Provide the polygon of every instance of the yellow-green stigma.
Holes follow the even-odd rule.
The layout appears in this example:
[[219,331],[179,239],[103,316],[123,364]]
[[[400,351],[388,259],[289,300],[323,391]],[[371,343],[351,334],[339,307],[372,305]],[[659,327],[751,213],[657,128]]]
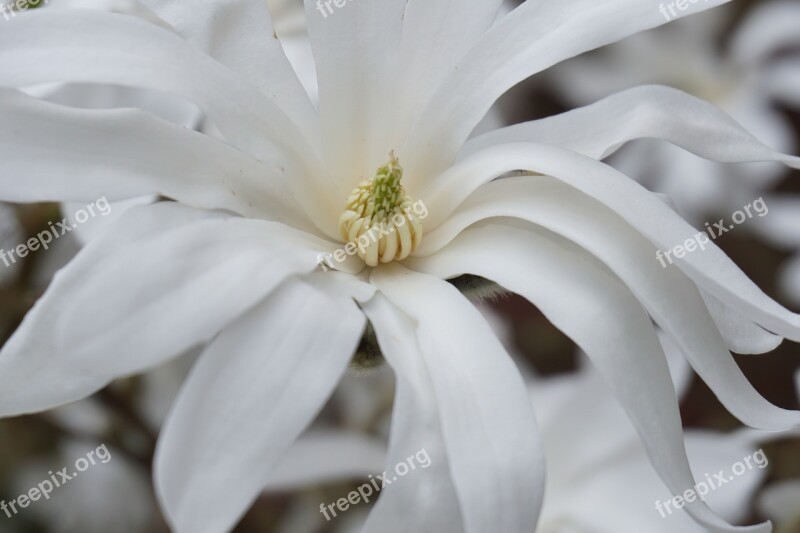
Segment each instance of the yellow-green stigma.
[[423,228],[413,200],[406,194],[401,182],[404,173],[396,155],[392,152],[388,163],[377,170],[374,178],[360,183],[349,196],[343,213],[338,220],[341,237],[350,245],[355,245],[358,255],[371,267],[408,257],[420,243],[423,235]]

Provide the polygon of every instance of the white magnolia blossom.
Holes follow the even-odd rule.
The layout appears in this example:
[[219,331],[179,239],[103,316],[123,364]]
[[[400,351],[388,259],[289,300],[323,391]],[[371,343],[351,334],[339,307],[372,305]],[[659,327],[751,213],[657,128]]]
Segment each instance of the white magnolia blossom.
[[[800,79],[800,58],[797,54],[776,56],[777,52],[800,45],[800,3],[793,0],[772,0],[760,3],[740,21],[721,49],[719,42],[735,13],[734,4],[681,20],[650,32],[645,32],[595,52],[568,61],[548,72],[548,81],[573,105],[585,105],[632,86],[648,83],[658,83],[681,89],[718,106],[762,141],[781,152],[797,149],[797,140],[790,123],[776,104],[800,108],[797,86]],[[726,215],[753,201],[785,174],[779,166],[761,164],[732,167],[710,162],[670,144],[654,140],[643,140],[614,155],[610,160],[611,164],[656,191],[668,194],[677,205],[680,212],[694,222],[703,223],[712,215]]]
[[[198,346],[205,347],[177,397],[161,432],[154,469],[156,489],[169,523],[177,533],[213,533],[231,529],[263,489],[280,481],[296,440],[316,416],[348,367],[369,321],[397,382],[387,466],[425,447],[432,466],[386,488],[363,528],[367,531],[528,532],[539,518],[544,482],[543,452],[524,380],[480,313],[447,279],[470,273],[491,280],[528,299],[588,354],[632,421],[656,471],[676,495],[695,484],[685,451],[676,395],[653,322],[664,330],[726,407],[747,425],[772,431],[800,425],[800,414],[772,406],[748,383],[729,352],[763,353],[785,339],[800,340],[800,319],[767,297],[713,244],[664,270],[654,254],[688,240],[696,231],[658,198],[599,159],[631,139],[661,137],[708,159],[732,163],[776,161],[800,168],[800,161],[767,148],[712,105],[668,87],[637,87],[583,109],[467,139],[495,102],[510,87],[562,60],[664,23],[657,0],[526,2],[495,23],[502,1],[396,0],[349,2],[325,18],[312,0],[305,5],[320,94],[316,109],[290,65],[262,0],[212,1],[143,0],[149,11],[129,14],[47,8],[23,13],[0,30],[0,199],[16,202],[122,200],[154,193],[173,200],[132,208],[84,247],[54,281],[0,353],[0,416],[42,411],[90,395],[116,378],[149,370]],[[215,134],[194,132],[137,109],[83,109],[53,104],[16,90],[48,83],[111,83],[181,96],[201,109]],[[713,531],[734,531],[701,501],[685,506],[696,522]],[[365,241],[359,256],[344,251],[343,227],[351,239],[379,229],[380,241]],[[407,198],[425,208],[421,223],[399,209]],[[320,269],[319,256],[337,252],[344,260]],[[723,4],[724,0],[693,4],[692,13]],[[769,531],[766,523],[745,531]],[[350,194],[362,182],[361,197]]]

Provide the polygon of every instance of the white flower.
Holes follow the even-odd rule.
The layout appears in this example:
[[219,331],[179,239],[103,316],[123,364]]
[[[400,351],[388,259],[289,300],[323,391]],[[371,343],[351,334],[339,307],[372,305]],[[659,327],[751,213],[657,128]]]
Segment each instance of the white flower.
[[[732,35],[725,37],[723,46],[719,45],[729,21],[734,18],[736,5],[730,5],[693,17],[686,18],[653,31],[645,32],[596,52],[568,61],[547,73],[549,82],[572,104],[584,105],[634,85],[656,83],[676,87],[717,105],[760,139],[779,151],[791,151],[797,147],[797,140],[790,123],[776,106],[776,102],[791,106],[800,105],[796,90],[800,67],[797,55],[778,56],[777,52],[800,43],[800,4],[790,0],[775,0],[757,4],[736,26]],[[667,143],[646,140],[614,155],[610,163],[640,181],[652,190],[668,194],[683,214],[695,222],[705,222],[710,215],[729,213],[757,197],[785,174],[779,167],[768,165],[747,165],[733,168],[706,161]]]
[[[625,176],[594,159],[633,137],[666,137],[706,157],[732,162],[759,160],[800,164],[763,146],[710,105],[661,86],[635,89],[589,108],[465,140],[501,94],[527,77],[576,54],[664,23],[655,0],[527,2],[495,24],[501,1],[356,0],[324,19],[311,0],[305,5],[319,86],[318,113],[286,59],[262,0],[197,3],[151,0],[143,2],[172,29],[143,18],[102,12],[39,10],[18,17],[0,30],[0,198],[14,201],[122,199],[156,193],[176,201],[133,208],[83,249],[53,283],[0,353],[0,415],[9,416],[43,410],[86,396],[116,378],[144,371],[206,343],[161,432],[155,467],[156,488],[171,525],[179,533],[229,530],[278,471],[293,443],[314,418],[348,366],[369,320],[398,383],[387,465],[425,447],[432,466],[386,488],[364,527],[368,531],[530,531],[538,519],[543,489],[543,454],[524,382],[489,326],[449,279],[468,273],[495,281],[527,298],[588,353],[633,421],[656,470],[675,494],[694,485],[685,450],[676,397],[651,318],[664,329],[729,410],[754,428],[779,429],[799,424],[800,415],[771,406],[747,383],[727,348],[757,354],[772,348],[784,337],[800,341],[800,319],[768,298],[714,245],[665,270],[655,261],[655,251],[686,241],[695,231],[662,202]],[[178,94],[197,105],[225,139],[194,132],[136,110],[81,110],[43,102],[13,89],[51,82],[113,83]],[[378,259],[412,255],[371,268],[351,254],[331,272],[319,271],[318,257],[343,247],[339,221],[347,206],[364,221],[341,219],[350,236],[359,234],[373,209],[384,224],[407,197],[427,208],[422,224],[382,236]],[[714,531],[733,530],[699,501],[686,506],[697,522]],[[393,150],[399,159],[373,180]],[[696,12],[725,2],[714,0],[693,6]],[[365,179],[364,197],[347,198]],[[647,120],[668,110],[673,120]]]

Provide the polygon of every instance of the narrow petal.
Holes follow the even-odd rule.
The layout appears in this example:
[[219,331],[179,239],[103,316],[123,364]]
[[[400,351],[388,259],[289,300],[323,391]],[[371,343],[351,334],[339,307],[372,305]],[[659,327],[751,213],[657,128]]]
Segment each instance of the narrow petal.
[[541,506],[544,476],[542,455],[537,427],[524,384],[516,367],[480,313],[451,285],[434,278],[409,271],[398,265],[388,264],[372,271],[371,281],[395,304],[417,322],[417,337],[433,387],[434,395],[441,417],[442,430],[452,474],[464,518],[465,531],[472,533],[493,531],[526,532],[535,526]]
[[414,471],[396,483],[392,482],[380,491],[380,496],[364,528],[364,533],[422,531],[436,531],[451,532],[464,531],[462,514],[452,476],[447,449],[442,432],[440,417],[429,372],[418,344],[413,320],[396,307],[381,293],[362,306],[374,328],[382,351],[395,373],[397,381],[392,419],[389,453],[384,470],[391,475],[398,464],[406,461],[409,456],[423,450],[431,460],[428,467]]
[[340,182],[339,201],[344,202],[353,186],[368,176],[374,175],[375,169],[384,164],[390,150],[399,148],[393,138],[396,107],[392,105],[400,73],[398,62],[404,10],[407,0],[394,0],[342,2],[342,7],[315,0],[305,0],[306,14],[309,26],[309,35],[316,63],[320,97],[320,119],[327,171]]
[[[491,28],[458,65],[453,68],[447,80],[440,85],[412,130],[404,154],[409,159],[409,177],[420,180],[446,168],[470,133],[500,96],[519,82],[563,60],[619,40],[641,31],[659,26],[667,21],[658,7],[664,3],[659,0],[571,0],[555,2],[525,2]],[[692,5],[690,10],[677,12],[678,18],[723,4],[728,0],[712,0]],[[462,94],[464,87],[469,87],[468,97],[452,98],[453,94]],[[409,181],[409,188],[414,190],[419,183]]]
[[[475,274],[493,280],[524,297],[539,308],[544,315],[588,354],[627,412],[647,450],[651,462],[673,494],[681,494],[695,484],[686,456],[677,399],[666,360],[649,318],[639,303],[619,280],[581,251],[554,236],[508,227],[488,225],[466,231],[445,249],[431,257],[414,262],[414,267],[438,277],[446,278],[465,273]],[[698,522],[714,531],[769,531],[768,524],[746,528],[736,528],[725,523],[701,501],[687,503],[685,508]]]
[[276,103],[246,79],[221,65],[174,34],[135,17],[92,10],[45,10],[36,10],[16,19],[0,33],[0,87],[22,87],[51,82],[80,82],[125,85],[177,94],[197,104],[233,145],[260,160],[267,160],[293,179],[301,181],[309,197],[316,202],[316,210],[329,219],[336,216],[329,204],[332,184],[322,172],[319,148]]
[[410,0],[404,12],[402,35],[402,80],[404,90],[398,96],[404,100],[403,111],[397,115],[398,133],[404,137],[408,129],[417,119],[436,88],[448,75],[479,38],[497,19],[503,0],[485,0],[467,5],[461,0],[430,1],[426,0]]
[[168,123],[137,110],[85,110],[68,108],[41,101],[13,90],[0,89],[0,145],[4,153],[0,185],[3,200],[18,202],[66,201],[92,202],[103,196],[113,201],[151,194],[160,194],[195,207],[230,210],[246,216],[269,218],[309,230],[314,228],[293,198],[293,193],[303,198],[293,187],[291,181],[274,168],[207,136]]
[[760,354],[769,352],[777,348],[782,342],[782,338],[765,330],[739,313],[735,309],[724,304],[712,295],[700,289],[702,296],[710,313],[722,335],[726,340],[731,351],[741,354]]
[[164,203],[132,209],[113,227],[83,248],[73,261],[53,278],[53,282],[0,352],[0,416],[10,416],[48,409],[87,396],[119,377],[137,373],[161,363],[213,338],[224,326],[265,297],[288,276],[313,270],[317,263],[314,239],[274,223],[229,218]]
[[311,102],[283,51],[280,41],[275,37],[272,20],[265,0],[236,0],[189,3],[182,0],[140,0],[142,4],[171,26],[190,43],[233,70],[243,75],[265,93],[270,95],[276,103],[304,132],[309,139],[319,139],[319,121]]
[[561,146],[597,159],[604,159],[632,140],[650,138],[665,140],[705,159],[729,163],[764,161],[777,161],[796,166],[800,165],[796,159],[779,153],[766,146],[714,105],[676,89],[655,85],[646,85],[619,92],[590,105],[547,118],[515,125],[480,136],[467,143],[460,154],[462,158],[487,147],[500,144],[531,141]]
[[291,281],[227,328],[210,344],[193,368],[173,407],[160,436],[154,468],[158,496],[176,533],[222,533],[230,530],[263,488],[270,474],[279,464],[297,438],[321,409],[345,371],[363,332],[366,319],[352,300],[337,300],[300,281]]
[[[610,167],[587,157],[557,146],[521,143],[490,148],[474,155],[438,177],[422,197],[431,210],[431,216],[426,221],[432,229],[472,192],[480,185],[509,172],[520,169],[552,176],[592,197],[613,210],[661,250],[668,250],[706,233],[695,230],[657,197],[629,178]],[[704,250],[689,254],[674,263],[701,288],[769,331],[795,341],[800,340],[800,316],[790,312],[768,296],[757,286],[708,238]],[[792,164],[800,160],[793,157]]]
[[[578,245],[601,261],[624,282],[658,324],[677,345],[695,370],[733,414],[752,427],[777,430],[800,425],[800,413],[781,409],[767,402],[748,381],[734,360],[695,284],[681,271],[658,259],[656,248],[621,218],[601,204],[553,178],[539,176],[503,179],[482,187],[443,226],[426,236],[426,245],[436,248],[448,242],[463,229],[478,221],[496,217],[514,217],[531,222],[558,234]],[[744,344],[743,333],[735,332],[728,338],[728,344]],[[764,332],[763,336],[747,340],[779,343],[780,339]],[[425,249],[422,253],[429,254],[432,249]],[[751,322],[747,322],[751,328],[758,328]],[[498,257],[503,257],[501,250],[497,250]]]

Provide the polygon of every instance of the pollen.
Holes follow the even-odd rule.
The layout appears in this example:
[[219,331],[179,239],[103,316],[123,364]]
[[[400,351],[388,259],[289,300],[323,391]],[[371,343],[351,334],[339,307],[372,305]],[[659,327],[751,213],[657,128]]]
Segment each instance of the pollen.
[[428,213],[426,209],[422,215],[417,205],[406,193],[402,184],[403,170],[396,155],[392,151],[388,163],[377,170],[374,178],[360,183],[351,193],[339,221],[340,234],[345,242],[355,244],[358,255],[371,267],[408,257],[420,244],[423,234],[421,219]]

